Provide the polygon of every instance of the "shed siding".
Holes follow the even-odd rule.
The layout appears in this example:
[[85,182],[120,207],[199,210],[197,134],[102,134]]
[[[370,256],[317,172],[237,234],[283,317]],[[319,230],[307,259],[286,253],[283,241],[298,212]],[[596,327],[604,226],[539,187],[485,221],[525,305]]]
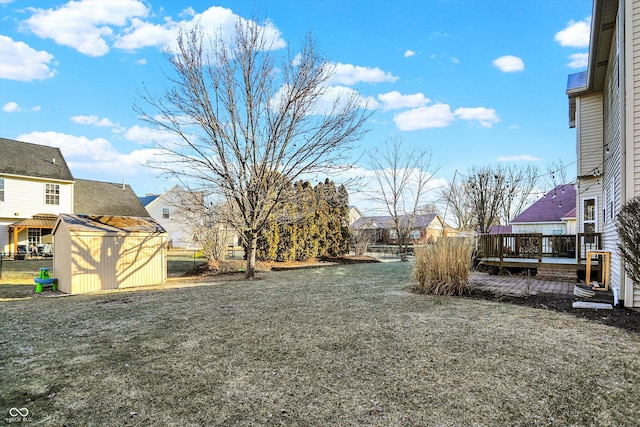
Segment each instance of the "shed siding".
[[128,234],[110,235],[73,233],[72,246],[72,273],[73,293],[82,293],[113,289],[150,285],[164,282],[166,278],[166,267],[164,249],[164,236]]
[[60,223],[58,229],[55,234],[54,255],[54,268],[53,275],[57,278],[59,290],[66,293],[73,293],[72,284],[72,272],[71,251],[67,249],[71,247],[70,233],[65,223]]
[[101,231],[73,228],[63,218],[58,220],[55,231],[54,260],[54,272],[59,283],[59,289],[64,292],[76,294],[112,289],[145,286],[166,282],[166,233],[152,233],[129,231]]
[[578,146],[577,150],[578,162],[578,175],[581,176],[593,175],[595,170],[599,168],[602,164],[603,156],[603,110],[602,93],[579,97],[577,101],[578,115]]

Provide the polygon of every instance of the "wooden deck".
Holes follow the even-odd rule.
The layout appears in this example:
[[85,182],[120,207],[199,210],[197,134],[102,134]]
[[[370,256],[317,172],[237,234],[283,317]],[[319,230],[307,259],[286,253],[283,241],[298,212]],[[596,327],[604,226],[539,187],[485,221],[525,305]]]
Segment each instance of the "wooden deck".
[[[581,271],[585,271],[587,266],[587,255],[589,251],[601,250],[602,243],[600,233],[580,233],[576,235],[543,235],[538,233],[518,234],[483,234],[478,237],[477,254],[477,265],[488,267],[491,272],[502,272],[505,268],[528,269],[553,269]],[[594,259],[591,263],[591,269],[598,272],[600,269],[598,260]]]
[[[488,266],[501,267],[544,268],[552,269],[575,270],[586,270],[586,264],[575,259],[567,258],[549,257],[535,258],[505,257],[501,259],[498,257],[484,257],[479,259],[479,264]],[[592,262],[592,269],[598,270],[597,262]]]

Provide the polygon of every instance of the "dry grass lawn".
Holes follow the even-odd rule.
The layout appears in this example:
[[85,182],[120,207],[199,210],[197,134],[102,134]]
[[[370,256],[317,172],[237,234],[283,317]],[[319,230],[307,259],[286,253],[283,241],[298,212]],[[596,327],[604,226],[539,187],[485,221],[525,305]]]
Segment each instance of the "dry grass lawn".
[[50,298],[42,297],[0,302],[0,409],[7,418],[10,408],[27,408],[33,425],[154,425],[197,426],[208,425],[296,425],[581,426],[634,425],[640,417],[640,335],[557,313],[495,302],[412,294],[410,265],[406,263],[353,265],[260,274],[256,281],[233,280],[181,288]]

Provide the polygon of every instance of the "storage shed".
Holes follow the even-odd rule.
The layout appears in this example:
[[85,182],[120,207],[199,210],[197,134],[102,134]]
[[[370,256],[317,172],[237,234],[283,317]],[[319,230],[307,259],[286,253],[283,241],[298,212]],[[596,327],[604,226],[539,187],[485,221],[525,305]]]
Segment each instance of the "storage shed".
[[151,217],[138,217],[60,214],[53,231],[55,241],[54,250],[54,274],[58,281],[58,289],[64,292],[76,294],[102,290],[144,286],[162,283],[166,280],[166,231]]

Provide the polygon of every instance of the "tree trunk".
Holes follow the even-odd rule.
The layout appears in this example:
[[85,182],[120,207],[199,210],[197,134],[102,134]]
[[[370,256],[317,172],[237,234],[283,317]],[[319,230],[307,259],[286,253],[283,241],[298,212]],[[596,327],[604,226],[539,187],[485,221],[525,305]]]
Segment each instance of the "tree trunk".
[[247,259],[245,274],[245,279],[253,279],[255,276],[255,263],[256,259],[257,239],[257,233],[253,232],[249,232],[247,235],[247,249],[248,251],[246,259]]
[[400,255],[400,259],[403,263],[408,261],[407,252],[407,248],[408,246],[404,237],[403,237],[399,239]]

